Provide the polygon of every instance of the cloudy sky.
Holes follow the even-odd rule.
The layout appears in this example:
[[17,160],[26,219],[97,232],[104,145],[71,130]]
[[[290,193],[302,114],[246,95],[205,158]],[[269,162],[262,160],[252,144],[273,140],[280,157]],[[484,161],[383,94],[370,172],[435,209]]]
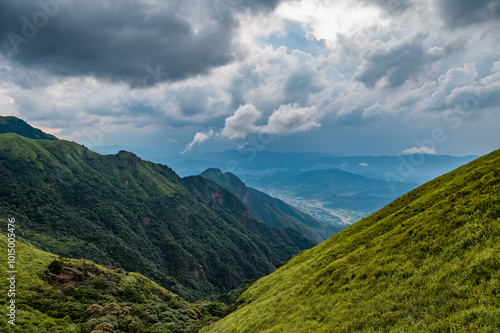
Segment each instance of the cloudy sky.
[[78,142],[95,149],[115,145],[151,151],[167,156],[252,147],[280,152],[311,151],[342,155],[390,155],[417,152],[459,155],[487,153],[500,147],[500,1],[494,0],[208,0],[161,1],[157,0],[0,0],[0,114],[18,116],[58,137]]

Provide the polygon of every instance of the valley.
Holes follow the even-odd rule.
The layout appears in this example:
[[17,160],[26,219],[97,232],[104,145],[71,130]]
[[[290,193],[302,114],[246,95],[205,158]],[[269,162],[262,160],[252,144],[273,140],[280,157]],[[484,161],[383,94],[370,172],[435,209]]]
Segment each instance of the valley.
[[[167,166],[146,161],[131,152],[121,151],[113,155],[101,155],[75,143],[47,136],[18,119],[10,117],[0,121],[0,163],[0,223],[6,227],[9,221],[3,216],[16,216],[16,312],[17,332],[30,332],[46,327],[51,332],[95,333],[100,332],[290,332],[323,332],[326,327],[334,327],[334,331],[354,331],[376,329],[407,331],[411,328],[423,329],[430,324],[433,329],[493,330],[500,324],[490,320],[496,313],[500,262],[497,239],[500,235],[499,150],[419,186],[409,182],[391,183],[337,169],[328,169],[279,173],[244,181],[234,174],[210,167],[197,176],[180,177]],[[452,304],[438,312],[428,311],[437,304]],[[0,248],[7,249],[7,239],[0,235]],[[12,333],[12,327],[1,322],[1,330]],[[1,294],[0,299],[7,302],[7,294]],[[445,291],[451,284],[454,291]]]
[[312,216],[320,221],[336,225],[348,226],[358,221],[367,215],[367,212],[357,211],[353,211],[345,209],[333,209],[325,207],[328,203],[315,200],[310,200],[296,196],[292,193],[287,193],[286,191],[258,189],[264,192],[287,203],[288,204]]

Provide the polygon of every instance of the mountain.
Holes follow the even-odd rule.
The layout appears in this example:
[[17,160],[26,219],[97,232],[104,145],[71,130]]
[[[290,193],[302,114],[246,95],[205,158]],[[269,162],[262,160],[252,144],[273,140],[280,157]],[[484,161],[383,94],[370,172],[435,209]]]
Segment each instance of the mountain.
[[39,129],[34,128],[22,120],[12,116],[4,117],[6,116],[0,116],[0,134],[9,133],[15,133],[28,138],[34,139],[53,140],[58,140],[55,136],[45,133]]
[[244,281],[255,279],[270,273],[275,269],[275,264],[315,244],[293,229],[278,229],[259,222],[252,216],[238,198],[218,185],[199,176],[179,178],[169,167],[144,161],[131,153],[123,151],[115,155],[102,156],[80,145],[62,140],[33,140],[14,134],[0,134],[0,216],[12,216],[23,222],[18,234],[39,249],[69,258],[86,258],[101,264],[112,266],[119,264],[126,270],[138,272],[187,299],[212,299],[238,286]]
[[248,188],[238,177],[230,173],[224,173],[219,169],[212,168],[205,171],[199,175],[208,179],[227,189],[241,200],[245,205],[253,216],[262,222],[281,229],[290,228],[297,230],[310,239],[318,243],[330,237],[342,229],[337,226],[318,221],[309,215],[302,212],[292,207],[280,200],[252,188]]
[[[199,154],[188,154],[175,160],[168,160],[174,169],[184,175],[189,175],[198,174],[209,168],[217,168],[235,174],[244,180],[248,179],[252,179],[256,176],[279,170],[282,171],[290,169],[296,169],[297,162],[320,158],[324,158],[330,156],[326,154],[316,153],[281,153],[266,151],[259,151],[256,149],[242,149],[240,150],[232,150]],[[162,158],[157,160],[161,162]]]
[[[63,333],[76,332],[195,332],[205,323],[218,320],[227,306],[219,302],[204,302],[190,303],[155,283],[142,275],[125,271],[120,268],[112,268],[100,266],[89,260],[77,260],[58,257],[52,254],[38,250],[17,240],[15,249],[17,253],[16,268],[16,295],[8,296],[10,282],[7,278],[5,270],[1,270],[0,288],[6,292],[0,293],[1,304],[10,306],[10,299],[16,300],[15,327],[8,323],[13,317],[7,317],[7,306],[1,306],[0,331],[6,333],[59,332]],[[8,244],[6,236],[0,235],[0,251],[7,254]],[[7,231],[7,223],[2,220],[1,226]]]
[[346,209],[370,213],[382,207],[401,195],[416,187],[418,184],[397,182],[389,183],[385,181],[372,179],[359,175],[343,171],[339,169],[327,169],[325,170],[314,170],[283,178],[267,177],[251,182],[252,185],[266,190],[272,192],[283,192],[288,193],[293,197],[305,198],[309,200],[324,202],[324,207],[335,209]]
[[275,272],[259,280],[243,293],[235,305],[236,311],[201,332],[331,332],[374,331],[415,332],[419,331],[440,332],[498,332],[500,328],[500,149],[425,184],[396,200],[382,209],[338,233],[323,243],[294,257]]
[[410,182],[422,184],[439,176],[455,169],[477,158],[479,156],[464,156],[460,157],[445,155],[415,154],[410,155],[392,156],[360,156],[338,157],[330,156],[305,159],[297,163],[297,168],[304,170],[329,169],[336,168],[348,172],[363,175],[371,179],[375,179],[405,182]]
[[306,171],[336,168],[348,172],[363,175],[369,178],[422,184],[471,161],[477,158],[477,156],[465,156],[461,157],[442,155],[432,155],[420,154],[396,156],[333,156],[321,153],[281,153],[266,151],[258,151],[263,147],[259,145],[258,147],[245,149],[199,154],[185,154],[181,158],[171,159],[162,159],[153,154],[143,155],[156,162],[166,162],[181,175],[192,175],[200,173],[208,168],[218,168],[225,172],[230,172],[236,175],[246,183],[267,176],[280,177],[284,174],[288,176]]

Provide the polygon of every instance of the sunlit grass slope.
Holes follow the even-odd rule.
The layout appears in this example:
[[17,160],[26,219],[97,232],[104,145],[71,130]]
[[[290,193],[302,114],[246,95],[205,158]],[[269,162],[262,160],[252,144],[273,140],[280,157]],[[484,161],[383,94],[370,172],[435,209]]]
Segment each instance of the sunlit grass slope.
[[350,332],[354,331],[379,332],[500,332],[500,151],[496,151],[426,184],[403,196],[379,211],[353,225],[312,249],[302,252],[272,274],[259,280],[239,298],[234,312],[224,319],[207,328],[202,332]]
[[[18,241],[16,245],[16,311],[15,326],[7,324],[6,305],[10,300],[7,295],[8,285],[5,266],[0,271],[0,295],[1,311],[0,332],[32,333],[51,332],[78,332],[82,333],[95,332],[194,332],[205,323],[218,319],[225,307],[219,303],[204,302],[190,303],[139,274],[126,272],[120,269],[106,268],[87,260],[76,260],[64,259],[24,244]],[[0,252],[7,254],[7,239],[0,235]],[[3,220],[1,226],[7,228]]]

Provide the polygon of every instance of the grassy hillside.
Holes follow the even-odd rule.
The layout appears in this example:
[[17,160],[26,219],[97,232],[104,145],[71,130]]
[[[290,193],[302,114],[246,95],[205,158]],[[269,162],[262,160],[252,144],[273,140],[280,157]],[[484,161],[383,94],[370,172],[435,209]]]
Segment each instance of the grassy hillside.
[[106,156],[97,154],[77,144],[61,140],[52,141],[28,139],[15,134],[1,134],[0,139],[0,217],[14,217],[23,223],[18,234],[38,248],[66,257],[91,259],[98,263],[111,266],[119,264],[126,270],[139,272],[187,299],[207,299],[214,298],[248,280],[259,278],[274,271],[275,264],[315,244],[296,231],[273,228],[257,221],[234,195],[212,182],[200,177],[179,178],[169,167],[144,161],[128,151]]
[[333,225],[318,221],[311,216],[300,211],[279,200],[257,190],[247,187],[238,177],[231,173],[222,173],[220,169],[213,169],[208,169],[199,175],[213,181],[225,188],[238,197],[245,205],[253,216],[262,222],[281,229],[290,228],[297,230],[310,239],[318,243],[330,237],[342,228]]
[[54,140],[58,140],[55,136],[45,133],[39,129],[33,127],[28,124],[24,121],[15,117],[10,116],[8,117],[0,116],[0,134],[9,133],[15,133],[28,138],[35,139]]
[[[202,302],[190,303],[139,274],[126,272],[118,268],[113,269],[104,267],[87,260],[73,260],[59,257],[36,249],[17,241],[16,246],[17,254],[16,317],[15,328],[6,321],[6,304],[12,298],[7,298],[8,283],[4,266],[0,272],[0,287],[4,292],[0,293],[1,311],[0,331],[21,333],[58,332],[64,333],[75,332],[84,333],[95,332],[195,332],[205,323],[217,320],[226,307],[220,303]],[[7,239],[0,235],[0,252],[7,253]],[[2,221],[1,225],[6,228],[6,224]]]
[[355,331],[378,332],[499,332],[500,326],[500,151],[496,151],[424,185],[403,196],[377,212],[340,232],[314,248],[297,255],[274,273],[257,281],[238,300],[235,311],[226,318],[203,330],[203,332],[350,332]]

